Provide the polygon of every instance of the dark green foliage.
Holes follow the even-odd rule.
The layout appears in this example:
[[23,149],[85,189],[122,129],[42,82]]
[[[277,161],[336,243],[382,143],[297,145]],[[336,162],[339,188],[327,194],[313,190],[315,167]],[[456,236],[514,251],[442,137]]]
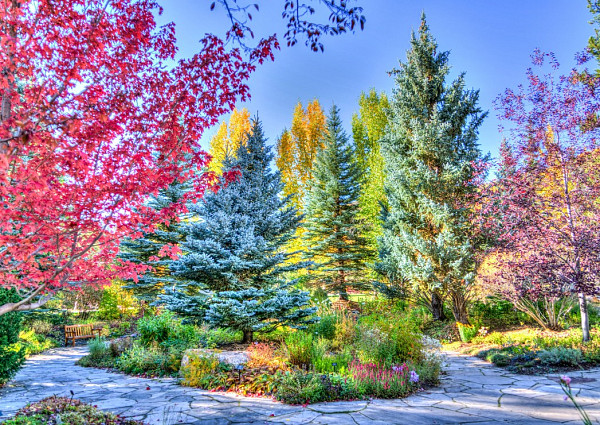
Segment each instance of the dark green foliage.
[[286,339],[285,342],[289,357],[289,360],[291,364],[302,367],[307,367],[311,364],[313,348],[313,338],[312,334],[305,332],[299,331],[290,334]]
[[313,168],[313,178],[307,199],[305,225],[306,231],[304,237],[307,248],[306,257],[317,262],[318,270],[311,275],[321,286],[325,286],[329,292],[339,294],[341,299],[348,300],[347,288],[365,288],[366,263],[372,255],[367,240],[364,236],[367,229],[365,222],[359,219],[359,203],[362,173],[355,157],[355,149],[343,130],[338,108],[333,105],[327,121],[327,130],[322,150],[318,152]]
[[[184,285],[176,284],[174,291],[161,298],[167,307],[186,317],[198,318],[204,314],[207,322],[214,327],[227,327],[242,331],[245,343],[251,341],[255,332],[268,332],[280,325],[302,326],[313,321],[309,318],[316,309],[306,308],[309,302],[308,293],[291,288],[296,282],[286,280],[285,273],[301,269],[305,264],[285,264],[291,254],[282,250],[294,235],[300,219],[295,208],[291,206],[289,198],[280,196],[283,188],[279,174],[272,171],[270,164],[273,158],[259,122],[255,121],[246,145],[239,148],[235,159],[226,159],[219,189],[216,193],[208,193],[202,201],[190,207],[191,219],[182,229],[187,239],[180,245],[184,255],[170,265],[175,274],[188,282]],[[187,296],[192,286],[197,293],[204,292],[204,298]],[[238,175],[231,182],[232,173]]]
[[316,337],[320,337],[329,340],[333,340],[335,337],[336,329],[336,325],[338,321],[338,316],[335,314],[328,314],[326,315],[321,315],[319,322],[311,325],[310,330]]
[[393,71],[396,83],[389,113],[389,125],[381,143],[386,169],[385,189],[388,202],[383,212],[384,232],[380,246],[381,261],[378,267],[398,288],[403,287],[398,282],[406,281],[416,300],[430,308],[436,320],[443,319],[443,301],[447,297],[451,298],[456,321],[468,323],[466,304],[469,288],[475,277],[475,253],[476,249],[470,217],[471,209],[485,158],[481,153],[477,143],[478,129],[485,115],[477,105],[479,94],[477,90],[466,90],[464,73],[450,83],[445,82],[451,70],[448,61],[449,52],[440,52],[423,16],[418,33],[413,33],[406,61]]
[[170,311],[163,311],[160,315],[154,316],[148,316],[139,320],[137,326],[140,344],[147,347],[154,346],[159,346],[165,349],[175,347],[182,351],[188,348],[197,348],[200,344],[201,334],[195,326],[182,324],[180,319],[177,319]]
[[293,404],[315,403],[327,401],[342,400],[353,400],[363,398],[351,381],[346,378],[337,375],[329,374],[322,374],[308,373],[300,370],[285,373],[278,386],[278,390],[276,394],[276,399],[286,403]]
[[[156,301],[157,297],[164,292],[165,288],[171,286],[176,282],[183,284],[177,277],[172,276],[170,266],[172,262],[169,257],[159,257],[159,252],[166,244],[178,245],[184,238],[180,230],[182,217],[177,217],[166,223],[160,223],[153,233],[142,233],[141,237],[134,239],[126,239],[120,243],[119,258],[124,261],[151,266],[153,269],[138,277],[137,282],[133,280],[126,281],[124,288],[132,290],[139,299],[151,302]],[[165,189],[159,191],[158,196],[151,196],[145,207],[158,211],[168,208],[173,208],[173,205],[179,203],[184,196],[192,189],[190,183],[183,183],[176,181]],[[152,256],[158,258],[150,260]]]
[[[10,312],[0,316],[0,385],[4,384],[14,376],[25,360],[25,351],[23,347],[18,344],[22,321],[22,317],[20,312]],[[14,289],[10,289],[0,288],[0,305],[17,302],[21,299]]]
[[155,346],[144,346],[140,344],[134,344],[131,348],[124,352],[116,361],[116,367],[124,373],[136,375],[143,374],[149,376],[159,376],[172,375],[178,372],[182,357],[182,351],[175,347],[170,347],[166,350]]
[[480,322],[484,326],[495,329],[503,329],[523,323],[530,323],[531,319],[525,314],[515,309],[512,303],[505,300],[494,298],[483,302],[479,301],[472,303],[469,313],[471,317]]

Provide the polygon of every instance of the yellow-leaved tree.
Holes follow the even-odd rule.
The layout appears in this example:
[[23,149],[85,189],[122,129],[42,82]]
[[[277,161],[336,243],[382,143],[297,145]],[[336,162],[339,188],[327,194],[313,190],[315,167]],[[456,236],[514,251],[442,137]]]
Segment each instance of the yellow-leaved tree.
[[[276,164],[281,173],[281,178],[284,185],[284,195],[291,197],[292,203],[301,214],[304,210],[305,197],[311,182],[313,165],[317,153],[323,146],[323,138],[326,133],[326,119],[325,114],[317,99],[309,102],[305,109],[299,101],[295,108],[290,129],[285,129],[277,141]],[[297,252],[303,249],[302,241],[303,227],[299,226],[295,238],[287,247],[288,252]],[[300,261],[300,256],[291,256],[291,262]]]
[[246,143],[248,135],[252,129],[249,112],[245,107],[239,111],[234,109],[229,119],[229,124],[225,121],[222,122],[217,132],[211,139],[209,152],[212,157],[209,167],[210,170],[220,175],[224,160],[229,156],[233,157],[241,145]]
[[326,120],[325,115],[317,99],[315,99],[304,108],[300,102],[296,105],[293,116],[291,128],[284,131],[277,141],[277,147],[276,164],[280,171],[284,185],[284,195],[291,195],[294,205],[303,212],[305,194],[312,178],[312,171],[313,163],[317,153],[323,145],[322,139],[326,132],[325,125]]

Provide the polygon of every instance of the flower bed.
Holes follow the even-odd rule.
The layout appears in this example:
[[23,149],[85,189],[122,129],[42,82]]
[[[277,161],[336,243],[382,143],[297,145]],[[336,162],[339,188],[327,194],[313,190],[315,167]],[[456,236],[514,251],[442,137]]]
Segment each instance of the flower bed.
[[145,425],[141,421],[126,419],[109,412],[104,412],[91,405],[84,403],[79,400],[70,398],[53,396],[34,403],[29,404],[18,411],[14,417],[3,422],[4,425],[77,425],[81,424],[90,425]]

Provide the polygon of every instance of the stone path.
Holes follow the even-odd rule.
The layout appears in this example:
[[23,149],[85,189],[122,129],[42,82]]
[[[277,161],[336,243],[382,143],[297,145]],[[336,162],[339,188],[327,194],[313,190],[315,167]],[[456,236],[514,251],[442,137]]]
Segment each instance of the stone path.
[[[475,358],[449,353],[445,375],[439,388],[422,392],[401,400],[380,400],[315,404],[307,407],[286,405],[266,399],[242,397],[230,394],[215,393],[179,386],[174,379],[142,379],[74,365],[75,361],[85,353],[85,347],[55,349],[29,359],[25,366],[8,386],[0,390],[0,418],[5,418],[30,401],[36,401],[54,394],[69,396],[72,389],[76,397],[110,411],[158,425],[177,424],[207,425],[212,424],[300,424],[309,423],[317,425],[452,424],[470,424],[479,425],[504,423],[523,424],[581,424],[578,414],[570,402],[564,401],[562,392],[557,382],[547,377],[534,377],[511,374]],[[600,419],[600,369],[569,374],[577,382],[572,385],[579,401],[594,420]]]

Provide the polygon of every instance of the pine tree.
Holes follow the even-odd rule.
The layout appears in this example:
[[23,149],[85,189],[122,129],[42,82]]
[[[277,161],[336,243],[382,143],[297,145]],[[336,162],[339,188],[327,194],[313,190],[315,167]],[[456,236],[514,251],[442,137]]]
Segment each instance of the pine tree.
[[390,125],[382,141],[382,152],[386,166],[385,188],[389,206],[384,212],[384,234],[381,240],[380,255],[382,259],[380,266],[408,281],[416,298],[429,307],[436,319],[443,319],[443,299],[449,296],[452,300],[453,312],[457,321],[467,323],[466,300],[475,272],[475,247],[471,238],[472,228],[469,218],[471,198],[477,189],[476,182],[481,163],[485,163],[477,143],[477,131],[485,116],[477,105],[478,90],[465,90],[464,73],[447,86],[446,79],[450,70],[448,59],[449,52],[440,52],[423,16],[418,35],[412,34],[411,48],[407,53],[407,61],[394,71],[396,83],[390,110]]
[[347,287],[363,287],[367,261],[369,257],[369,247],[364,235],[366,228],[364,222],[359,219],[359,199],[361,191],[361,171],[355,157],[355,151],[342,127],[338,108],[333,106],[327,121],[327,132],[323,140],[324,148],[317,154],[313,169],[313,182],[307,197],[306,216],[305,222],[306,232],[304,236],[308,248],[307,257],[315,260],[320,265],[315,277],[326,286],[328,292],[336,292],[342,300],[348,300]]
[[[139,238],[133,239],[129,238],[122,241],[120,245],[119,259],[126,261],[151,266],[151,270],[138,277],[138,281],[130,280],[125,281],[124,288],[131,289],[139,299],[150,302],[156,301],[160,294],[164,293],[167,288],[177,283],[181,284],[178,279],[171,275],[170,266],[171,262],[170,258],[159,255],[162,248],[169,244],[176,246],[182,241],[183,237],[181,233],[181,216],[166,223],[162,223],[158,225],[153,233],[145,233]],[[183,183],[176,181],[165,189],[160,191],[158,195],[151,197],[145,206],[156,211],[160,211],[166,208],[170,208],[181,201],[185,194],[191,190],[191,186],[188,182]]]
[[215,193],[208,193],[203,200],[190,208],[192,217],[184,228],[186,239],[181,245],[183,255],[173,263],[172,267],[176,275],[191,282],[180,292],[177,287],[170,299],[166,299],[167,308],[178,307],[178,312],[188,316],[199,315],[198,309],[203,303],[196,297],[188,298],[191,304],[186,312],[186,294],[190,285],[195,285],[197,292],[206,291],[205,318],[209,324],[243,331],[244,342],[252,342],[254,332],[268,332],[281,325],[302,326],[312,320],[307,317],[314,313],[314,309],[305,307],[309,304],[309,293],[290,288],[296,281],[286,281],[284,275],[305,266],[301,263],[290,265],[284,264],[289,255],[281,249],[292,239],[301,218],[290,202],[290,198],[280,196],[283,188],[279,173],[271,172],[270,163],[273,158],[259,122],[255,120],[246,145],[239,148],[236,157],[227,159],[224,165],[224,171],[239,173],[236,179],[230,182],[221,176],[221,188]]

